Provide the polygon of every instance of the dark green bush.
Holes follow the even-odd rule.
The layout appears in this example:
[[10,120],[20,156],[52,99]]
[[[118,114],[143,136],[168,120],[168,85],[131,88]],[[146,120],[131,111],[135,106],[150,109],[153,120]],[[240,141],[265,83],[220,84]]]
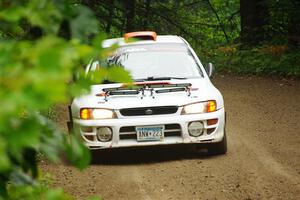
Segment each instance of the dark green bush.
[[273,75],[300,77],[300,49],[290,49],[286,46],[282,45],[278,46],[268,45],[249,49],[241,49],[237,46],[233,46],[223,47],[210,51],[205,54],[207,61],[213,62],[216,66],[218,71],[231,72],[241,74],[250,74]]

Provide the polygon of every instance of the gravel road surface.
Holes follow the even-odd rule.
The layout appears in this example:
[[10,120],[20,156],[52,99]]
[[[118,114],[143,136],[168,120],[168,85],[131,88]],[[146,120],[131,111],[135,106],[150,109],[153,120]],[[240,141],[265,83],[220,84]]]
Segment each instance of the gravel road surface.
[[[227,126],[228,154],[220,156],[208,156],[204,151],[196,153],[186,146],[181,146],[135,149],[126,149],[93,153],[96,158],[89,168],[81,172],[70,166],[49,164],[46,160],[41,162],[42,170],[52,174],[54,185],[61,187],[79,199],[85,199],[90,196],[99,196],[106,200],[115,199],[139,199],[151,200],[186,199],[190,200],[197,199],[227,199],[231,200],[278,199],[286,200],[291,199],[300,200],[300,81],[275,78],[267,78],[251,76],[236,76],[235,75],[217,75],[212,81],[221,91],[225,100],[225,107],[227,111]],[[65,123],[68,116],[66,109],[60,111],[58,123],[65,128]]]

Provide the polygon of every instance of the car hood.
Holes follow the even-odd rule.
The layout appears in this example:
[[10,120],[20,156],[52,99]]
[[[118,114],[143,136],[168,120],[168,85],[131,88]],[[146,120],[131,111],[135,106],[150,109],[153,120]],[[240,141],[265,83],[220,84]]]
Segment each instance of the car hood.
[[[135,83],[140,88],[147,88],[143,93],[142,89],[138,94],[113,95],[105,96],[105,91],[110,90],[120,89],[125,84],[107,84],[95,85],[91,86],[91,90],[89,94],[74,99],[72,106],[76,106],[77,108],[81,108],[85,107],[94,108],[122,109],[123,108],[146,107],[169,106],[180,106],[196,102],[210,100],[216,100],[217,102],[218,108],[223,107],[223,102],[222,97],[220,93],[212,84],[209,79],[201,78],[195,78],[193,79],[176,80],[156,81],[143,82]],[[186,90],[178,91],[176,92],[172,91],[168,91],[168,89],[173,88],[179,88],[183,89],[182,85],[189,85]],[[152,95],[150,90],[153,86],[153,90],[164,90],[164,92],[160,93],[153,92]]]

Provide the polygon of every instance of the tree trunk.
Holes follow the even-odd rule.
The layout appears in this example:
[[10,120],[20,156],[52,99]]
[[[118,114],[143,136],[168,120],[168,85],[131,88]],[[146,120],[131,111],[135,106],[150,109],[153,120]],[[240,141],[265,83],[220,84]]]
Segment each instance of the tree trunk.
[[291,6],[289,11],[289,15],[288,32],[288,41],[291,46],[295,47],[299,47],[300,45],[300,18],[299,14],[300,8],[300,2],[297,0],[291,0]]
[[241,24],[241,41],[243,44],[250,45],[256,45],[268,39],[267,29],[266,25],[268,24],[269,13],[268,12],[268,7],[266,1],[267,0],[240,0],[240,4]]
[[135,2],[136,4],[135,0],[124,0],[125,5],[125,9],[126,15],[125,13],[126,18],[126,22],[125,31],[128,32],[135,31]]
[[110,6],[109,15],[106,26],[106,33],[110,33],[110,31],[112,23],[114,11],[114,0],[111,0],[109,6]]
[[145,3],[145,10],[146,8],[145,13],[143,24],[144,31],[145,30],[149,29],[148,28],[148,22],[150,10],[150,6],[151,0],[146,0]]

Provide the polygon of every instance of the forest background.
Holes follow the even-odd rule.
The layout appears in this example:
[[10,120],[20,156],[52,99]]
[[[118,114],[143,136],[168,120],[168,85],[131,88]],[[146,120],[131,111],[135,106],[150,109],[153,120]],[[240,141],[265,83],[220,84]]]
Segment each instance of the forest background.
[[274,74],[288,76],[300,76],[300,54],[299,50],[300,40],[300,2],[296,0],[185,0],[178,1],[172,0],[158,1],[160,0],[126,0],[122,1],[110,0],[96,1],[98,0],[85,0],[78,2],[91,8],[95,13],[100,23],[101,30],[106,33],[111,37],[121,37],[126,32],[142,30],[151,30],[155,31],[159,34],[175,34],[184,37],[196,50],[200,58],[204,63],[213,62],[219,71],[224,71],[238,73],[265,74]]

